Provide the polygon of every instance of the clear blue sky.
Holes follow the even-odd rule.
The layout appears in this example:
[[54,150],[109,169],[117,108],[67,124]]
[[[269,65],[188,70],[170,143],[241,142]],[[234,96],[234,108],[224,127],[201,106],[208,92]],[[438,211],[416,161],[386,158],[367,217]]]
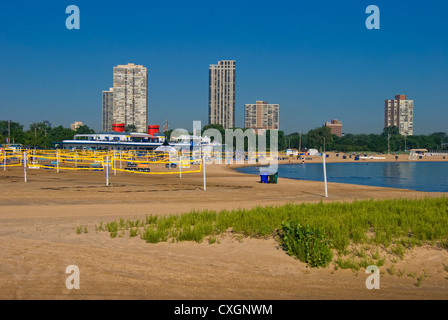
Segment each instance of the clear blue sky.
[[[313,129],[334,118],[343,121],[344,133],[380,133],[383,126],[384,100],[393,98],[397,94],[405,94],[414,101],[415,134],[424,134],[448,130],[448,89],[448,0],[396,1],[392,0],[298,1],[231,0],[227,1],[97,1],[61,0],[57,1],[1,1],[0,10],[0,119],[20,122],[27,127],[30,123],[48,120],[54,125],[68,126],[77,119],[97,130],[101,130],[101,107],[102,91],[112,87],[112,72],[114,66],[131,62],[149,68],[149,123],[163,125],[167,115],[171,129],[185,128],[191,131],[193,119],[208,122],[208,66],[224,59],[236,60],[236,126],[244,126],[244,104],[261,100],[280,104],[280,129],[288,133]],[[366,7],[373,4],[381,9],[381,30],[369,30],[365,27]],[[79,6],[81,19],[80,30],[67,30],[65,8],[72,4]]]

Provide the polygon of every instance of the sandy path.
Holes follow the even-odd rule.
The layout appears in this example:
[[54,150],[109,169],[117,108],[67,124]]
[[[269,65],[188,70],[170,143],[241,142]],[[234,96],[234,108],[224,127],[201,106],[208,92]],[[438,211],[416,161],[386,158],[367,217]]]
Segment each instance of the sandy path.
[[[95,232],[95,225],[122,217],[143,217],[147,214],[163,214],[180,213],[195,209],[219,209],[248,208],[258,205],[279,205],[287,202],[348,201],[356,199],[412,198],[439,196],[443,193],[429,193],[404,190],[337,184],[329,184],[329,199],[323,199],[323,183],[297,181],[279,178],[278,185],[259,184],[257,177],[237,173],[225,166],[208,166],[207,171],[207,192],[202,191],[202,176],[198,174],[184,175],[181,180],[176,176],[145,176],[123,173],[111,178],[111,186],[106,188],[104,173],[57,173],[49,171],[30,171],[27,185],[23,181],[23,174],[20,168],[0,173],[0,271],[0,299],[275,299],[448,299],[448,274],[443,267],[448,264],[448,251],[429,247],[419,248],[408,254],[405,260],[396,264],[397,268],[418,275],[426,273],[422,286],[417,287],[415,278],[386,274],[381,276],[381,290],[366,290],[365,285],[366,274],[330,268],[315,270],[307,269],[304,264],[286,255],[273,239],[240,239],[224,234],[220,244],[172,243],[148,244],[137,238],[126,237],[111,239],[106,232]],[[69,265],[78,265],[81,273],[81,290],[68,290],[65,286],[65,268]],[[87,225],[88,233],[77,235],[74,229],[80,225]]]

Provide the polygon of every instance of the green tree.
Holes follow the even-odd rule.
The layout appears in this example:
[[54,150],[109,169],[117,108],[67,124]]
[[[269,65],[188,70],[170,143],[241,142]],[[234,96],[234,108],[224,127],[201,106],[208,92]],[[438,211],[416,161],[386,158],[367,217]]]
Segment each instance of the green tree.
[[88,125],[83,125],[77,128],[79,129],[76,130],[76,134],[91,134],[95,133],[95,131],[87,126]]
[[320,149],[321,150],[324,143],[324,137],[326,146],[330,146],[332,144],[333,140],[333,133],[332,135],[331,130],[329,127],[323,126],[324,127],[317,128],[309,131],[307,135],[308,144],[308,148]]
[[169,130],[164,132],[165,136],[167,141],[170,141],[171,135],[171,134],[174,130],[175,129],[171,129]]
[[401,134],[399,132],[399,128],[396,126],[395,126],[384,127],[382,135],[386,137],[387,137],[388,133],[389,134],[392,136]]
[[[270,151],[272,147],[271,144],[271,132],[275,131],[273,130],[266,130],[266,151]],[[282,148],[281,142],[284,140],[284,132],[280,130],[278,130],[277,137],[278,135],[277,148],[279,150],[283,149]],[[257,146],[258,148],[258,143]]]
[[433,140],[434,145],[434,149],[438,149],[442,150],[443,149],[448,137],[447,138],[447,133],[443,132],[437,132],[430,135],[430,136]]
[[71,140],[73,139],[76,132],[72,130],[69,128],[64,128],[63,126],[59,126],[52,129],[49,136],[50,146],[48,147],[51,147],[53,143],[57,142],[61,142],[64,140]]
[[15,143],[23,143],[23,138],[24,134],[23,130],[23,126],[16,122],[10,121],[0,121],[0,133],[4,138],[4,139],[6,143],[6,138],[10,136],[11,140],[10,141],[11,144],[14,140]]
[[38,147],[47,148],[51,145],[49,141],[48,136],[51,131],[51,130],[47,125],[42,122],[38,123],[33,123],[30,125],[30,129],[25,133],[23,143],[25,146],[34,147]]

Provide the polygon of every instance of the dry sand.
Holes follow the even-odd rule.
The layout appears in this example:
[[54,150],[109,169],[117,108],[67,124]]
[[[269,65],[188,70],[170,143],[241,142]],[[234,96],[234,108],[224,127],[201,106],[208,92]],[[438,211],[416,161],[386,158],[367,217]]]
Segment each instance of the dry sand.
[[[28,184],[23,182],[23,169],[16,167],[0,174],[0,299],[448,299],[448,273],[444,268],[448,263],[448,251],[427,246],[418,248],[407,254],[405,260],[396,264],[397,271],[405,271],[405,276],[387,274],[388,263],[382,269],[381,290],[368,290],[365,285],[366,273],[331,268],[310,269],[281,250],[274,239],[243,239],[230,235],[222,235],[220,244],[174,243],[148,244],[138,238],[111,238],[107,232],[95,232],[95,225],[119,218],[144,218],[146,214],[164,215],[181,213],[196,209],[219,209],[249,208],[259,205],[280,205],[288,202],[349,201],[356,199],[375,199],[435,197],[448,194],[329,183],[329,199],[323,198],[323,184],[318,182],[298,181],[280,178],[277,185],[258,183],[259,177],[236,173],[229,165],[207,166],[207,192],[202,191],[202,173],[184,174],[181,180],[177,175],[143,175],[123,173],[111,177],[111,186],[105,187],[105,174],[101,172],[56,172],[48,170],[28,170]],[[80,269],[80,290],[67,290],[65,270],[68,265],[77,265]],[[75,229],[81,225],[86,225],[89,233],[77,235]],[[416,277],[425,274],[421,287],[416,285]]]

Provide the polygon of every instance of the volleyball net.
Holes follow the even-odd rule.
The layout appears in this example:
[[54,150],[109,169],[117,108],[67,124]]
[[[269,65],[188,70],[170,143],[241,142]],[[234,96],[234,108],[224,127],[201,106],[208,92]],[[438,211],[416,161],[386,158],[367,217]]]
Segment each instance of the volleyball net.
[[[146,174],[172,174],[201,172],[203,163],[202,159],[196,157],[192,157],[190,152],[183,156],[181,153],[143,152],[64,152],[53,150],[34,150],[26,156],[26,166],[30,169],[38,169],[57,170],[58,172],[62,170],[79,171],[103,171],[107,169],[117,172],[137,173]],[[9,166],[22,166],[23,155],[19,154],[12,156],[2,156],[0,160],[7,162]],[[16,161],[13,164],[12,160]]]
[[146,159],[136,158],[131,159],[114,156],[110,161],[111,168],[114,172],[118,171],[131,173],[152,174],[159,175],[168,174],[191,173],[201,172],[203,163],[202,159],[194,159],[189,157],[171,156],[166,156],[166,155],[150,161]]
[[139,150],[117,151],[68,150],[29,150],[24,152],[5,150],[0,153],[0,167],[14,167],[25,166],[30,169],[37,169],[77,171],[102,171],[109,170],[113,171],[115,175],[118,172],[159,175],[168,174],[185,174],[202,172],[204,164],[213,162],[218,158],[229,160],[230,159],[248,161],[256,161],[262,159],[271,159],[275,156],[268,153],[226,152],[227,153],[218,152],[206,152],[202,151],[188,152],[183,151],[175,152],[137,151]]
[[27,164],[28,168],[35,169],[41,168],[44,169],[69,170],[78,170],[103,171],[105,166],[103,156],[86,156],[75,154],[73,155],[61,153],[63,154],[47,155],[27,154]]
[[18,167],[22,166],[23,159],[23,155],[20,153],[12,153],[2,152],[4,153],[0,153],[0,167],[5,167],[3,168],[12,167]]

